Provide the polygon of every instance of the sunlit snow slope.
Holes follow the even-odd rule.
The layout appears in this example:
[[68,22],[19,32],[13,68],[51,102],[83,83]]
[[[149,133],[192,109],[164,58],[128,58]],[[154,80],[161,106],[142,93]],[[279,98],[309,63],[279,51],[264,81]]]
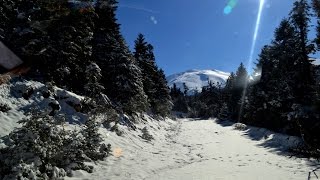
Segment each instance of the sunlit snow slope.
[[200,92],[203,86],[209,85],[208,84],[208,80],[209,80],[216,84],[219,83],[223,85],[224,85],[226,81],[230,74],[230,73],[225,72],[217,70],[189,70],[184,72],[171,75],[167,77],[167,79],[169,87],[172,87],[175,83],[179,89],[183,91],[184,90],[183,85],[183,83],[187,83],[186,84],[189,89],[189,95],[191,92],[191,94],[195,92],[196,91]]

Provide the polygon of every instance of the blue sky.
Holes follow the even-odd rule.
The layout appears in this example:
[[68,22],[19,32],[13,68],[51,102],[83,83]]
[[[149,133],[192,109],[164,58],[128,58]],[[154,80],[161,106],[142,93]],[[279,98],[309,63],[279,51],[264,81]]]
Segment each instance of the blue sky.
[[[231,13],[227,15],[224,14],[224,9],[230,0],[128,0],[121,0],[117,14],[118,21],[121,25],[121,30],[125,38],[131,49],[134,47],[134,41],[139,33],[143,33],[148,41],[155,47],[155,52],[157,63],[165,71],[166,75],[184,71],[190,69],[216,69],[229,72],[235,71],[241,62],[247,64],[249,57],[255,25],[259,7],[259,0],[238,0],[236,5]],[[266,0],[261,19],[261,24],[253,59],[255,61],[262,47],[270,42],[273,36],[273,32],[283,18],[287,16],[292,6],[293,0]]]

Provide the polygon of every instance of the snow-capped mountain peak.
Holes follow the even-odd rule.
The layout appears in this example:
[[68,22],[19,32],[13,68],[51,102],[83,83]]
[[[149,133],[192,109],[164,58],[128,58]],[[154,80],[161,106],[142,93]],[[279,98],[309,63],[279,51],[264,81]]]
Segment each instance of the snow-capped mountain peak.
[[193,69],[183,72],[171,75],[167,77],[168,86],[172,88],[174,84],[183,91],[184,90],[183,85],[184,82],[189,89],[189,94],[193,94],[196,91],[200,92],[202,89],[202,87],[208,85],[208,81],[212,81],[213,83],[218,84],[217,83],[224,85],[230,74],[230,73],[225,72],[217,70],[201,70]]

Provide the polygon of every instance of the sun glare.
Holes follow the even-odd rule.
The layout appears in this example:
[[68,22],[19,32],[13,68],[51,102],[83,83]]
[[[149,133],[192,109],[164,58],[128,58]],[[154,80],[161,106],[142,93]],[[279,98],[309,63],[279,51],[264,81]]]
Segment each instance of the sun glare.
[[[263,9],[265,2],[265,0],[260,0],[259,7],[259,9],[255,26],[254,31],[251,48],[250,51],[247,67],[248,71],[250,72],[252,68],[253,56],[253,55],[255,51],[256,43],[258,36],[260,26],[262,11],[263,13]],[[239,118],[239,122],[243,110],[243,106],[245,99],[248,84],[246,84],[244,89],[241,101],[240,113]]]

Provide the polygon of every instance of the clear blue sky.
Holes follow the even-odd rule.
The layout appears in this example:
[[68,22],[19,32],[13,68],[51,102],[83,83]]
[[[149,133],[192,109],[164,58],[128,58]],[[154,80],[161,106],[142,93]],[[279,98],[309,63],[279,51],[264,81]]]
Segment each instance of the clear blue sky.
[[[117,14],[118,21],[121,25],[121,30],[125,38],[131,49],[134,47],[134,41],[139,33],[143,33],[148,41],[155,47],[155,52],[157,63],[165,71],[166,75],[184,71],[190,69],[216,69],[229,72],[235,71],[241,62],[247,63],[249,57],[257,14],[259,7],[259,0],[238,0],[236,5],[231,13],[227,15],[224,14],[224,9],[230,0],[125,0],[121,0]],[[283,18],[287,16],[292,6],[293,0],[266,0],[261,19],[261,25],[257,40],[257,44],[254,55],[254,60],[256,60],[261,48],[270,42],[273,36],[273,32]]]

